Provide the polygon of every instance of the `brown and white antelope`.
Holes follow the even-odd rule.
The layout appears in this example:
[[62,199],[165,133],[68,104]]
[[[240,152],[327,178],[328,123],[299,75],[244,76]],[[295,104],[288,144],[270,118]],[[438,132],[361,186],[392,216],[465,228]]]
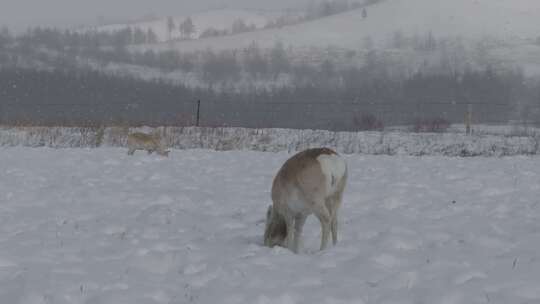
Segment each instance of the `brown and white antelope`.
[[158,154],[164,156],[168,156],[169,152],[165,148],[158,137],[143,133],[137,132],[128,135],[127,141],[128,149],[128,155],[133,155],[136,150],[146,150],[150,154],[155,151]]
[[314,214],[320,222],[322,229],[320,251],[326,248],[330,231],[332,235],[333,245],[337,243],[338,213],[347,179],[347,166],[345,160],[334,151],[328,148],[315,148],[300,152],[288,159],[279,170],[273,181],[271,193],[273,204],[268,208],[264,238],[264,245],[271,247],[278,245],[289,248],[297,254],[300,246],[302,230],[308,215]]

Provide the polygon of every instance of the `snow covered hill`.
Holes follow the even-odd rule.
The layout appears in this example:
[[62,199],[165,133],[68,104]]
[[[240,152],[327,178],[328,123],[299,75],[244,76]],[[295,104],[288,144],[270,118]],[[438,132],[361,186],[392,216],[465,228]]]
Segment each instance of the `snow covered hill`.
[[274,12],[237,9],[216,9],[197,13],[187,16],[174,16],[173,20],[175,27],[169,38],[167,18],[160,18],[150,21],[127,24],[114,24],[92,28],[92,30],[110,32],[123,29],[129,27],[133,29],[137,28],[146,32],[150,29],[157,35],[158,41],[164,42],[170,39],[177,39],[182,38],[181,34],[179,30],[179,25],[189,17],[191,18],[195,27],[195,31],[191,37],[197,39],[206,29],[225,30],[231,30],[231,27],[236,20],[241,20],[247,25],[253,25],[257,28],[262,28],[279,13]]
[[279,304],[448,303],[458,304],[503,303],[536,303],[540,302],[539,216],[538,197],[540,174],[537,157],[479,158],[346,156],[349,168],[349,180],[340,214],[339,244],[317,252],[320,228],[314,216],[309,218],[304,229],[305,241],[301,254],[295,255],[286,249],[262,247],[265,211],[270,201],[269,189],[275,172],[290,153],[186,151],[173,150],[169,159],[137,152],[132,158],[119,148],[81,149],[18,148],[0,148],[0,302],[30,304],[86,304],[275,303]]
[[540,36],[540,2],[536,0],[389,0],[367,7],[367,17],[363,18],[362,9],[292,26],[212,39],[176,42],[176,47],[183,50],[226,49],[246,47],[254,41],[264,47],[272,47],[278,40],[287,46],[298,47],[326,47],[330,45],[354,49],[365,47],[365,39],[370,36],[376,45],[384,43],[398,31],[406,35],[424,35],[430,32],[436,37],[451,37],[458,36],[471,39],[489,37],[499,41],[517,42],[532,41]]

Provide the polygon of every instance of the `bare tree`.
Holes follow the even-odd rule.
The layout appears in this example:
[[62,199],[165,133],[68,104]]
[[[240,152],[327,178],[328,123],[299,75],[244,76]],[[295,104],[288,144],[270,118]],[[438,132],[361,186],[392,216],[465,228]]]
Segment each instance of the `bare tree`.
[[146,35],[146,39],[147,43],[157,43],[158,39],[158,38],[154,31],[150,28],[147,31]]
[[288,72],[290,68],[290,62],[284,47],[282,43],[278,42],[270,52],[271,69],[274,78],[278,77],[280,73]]
[[191,17],[188,17],[180,24],[179,29],[184,39],[190,39],[192,34],[195,32],[195,25],[194,25],[192,20]]
[[171,40],[172,38],[172,33],[175,28],[175,25],[173,17],[169,16],[168,18],[167,16],[167,24],[168,36],[168,40]]
[[268,64],[261,50],[257,44],[254,41],[248,48],[244,50],[244,68],[251,76],[256,77],[267,74],[268,68]]
[[243,19],[237,19],[233,22],[232,27],[232,31],[231,29],[232,34],[235,34],[249,31],[249,28]]

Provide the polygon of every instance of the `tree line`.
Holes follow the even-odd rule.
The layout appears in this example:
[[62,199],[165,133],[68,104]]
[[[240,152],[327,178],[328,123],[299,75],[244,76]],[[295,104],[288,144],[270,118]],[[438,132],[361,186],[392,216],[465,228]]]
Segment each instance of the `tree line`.
[[0,124],[45,125],[194,125],[197,101],[201,99],[202,107],[201,112],[203,125],[212,126],[320,128],[336,130],[351,130],[367,128],[363,123],[366,118],[376,117],[375,125],[410,124],[421,118],[440,118],[450,122],[462,122],[467,104],[475,104],[475,122],[502,123],[527,115],[527,119],[538,121],[540,98],[540,83],[529,83],[517,72],[500,72],[492,70],[472,71],[454,75],[429,74],[420,72],[401,80],[373,77],[365,70],[351,70],[341,89],[310,84],[292,87],[254,89],[247,91],[216,91],[209,88],[193,88],[160,80],[147,81],[131,77],[112,75],[97,71],[64,69],[42,70],[13,67],[0,68]]
[[[442,60],[436,65],[424,65],[412,71],[396,72],[396,63],[374,49],[365,52],[360,64],[341,65],[333,61],[331,56],[321,62],[315,63],[296,59],[285,46],[279,43],[267,50],[253,44],[243,50],[182,53],[173,50],[134,52],[125,48],[129,41],[126,33],[92,34],[36,28],[16,37],[6,29],[0,30],[0,65],[3,75],[0,81],[0,102],[5,106],[3,119],[13,121],[39,122],[41,117],[48,121],[61,123],[66,117],[80,124],[85,121],[102,122],[156,123],[185,124],[192,120],[194,100],[204,100],[207,122],[213,125],[232,124],[246,126],[261,124],[272,126],[310,127],[309,120],[324,121],[327,129],[353,129],[364,115],[374,115],[386,125],[410,122],[419,117],[441,117],[453,122],[463,121],[462,104],[483,104],[474,117],[480,121],[501,123],[513,119],[540,120],[540,83],[526,78],[520,70],[487,65],[475,68]],[[164,71],[180,71],[197,75],[207,84],[198,89],[162,80],[148,81],[142,80],[139,75],[123,76],[108,74],[99,67],[81,67],[80,58],[91,58],[105,65],[110,62],[152,67]],[[435,39],[429,32],[424,38],[412,39],[396,33],[391,41],[397,49],[418,45],[423,52],[445,47],[445,42]],[[334,104],[338,104],[344,117],[328,115]],[[277,102],[295,107],[291,112],[276,106],[264,106]],[[41,104],[58,104],[35,111],[30,108]],[[240,90],[235,84],[244,82],[249,84]],[[261,81],[264,85],[250,85],[251,81]],[[301,114],[308,111],[311,117]],[[295,113],[300,119],[290,117]]]

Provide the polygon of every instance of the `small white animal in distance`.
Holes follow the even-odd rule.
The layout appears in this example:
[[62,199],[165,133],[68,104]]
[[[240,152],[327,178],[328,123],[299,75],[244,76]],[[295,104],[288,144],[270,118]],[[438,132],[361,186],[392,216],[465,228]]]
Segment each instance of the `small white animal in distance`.
[[150,155],[153,151],[160,155],[164,156],[168,156],[169,151],[165,149],[164,145],[163,145],[158,137],[140,132],[136,132],[128,135],[127,141],[128,151],[128,155],[133,155],[136,150],[146,150]]

